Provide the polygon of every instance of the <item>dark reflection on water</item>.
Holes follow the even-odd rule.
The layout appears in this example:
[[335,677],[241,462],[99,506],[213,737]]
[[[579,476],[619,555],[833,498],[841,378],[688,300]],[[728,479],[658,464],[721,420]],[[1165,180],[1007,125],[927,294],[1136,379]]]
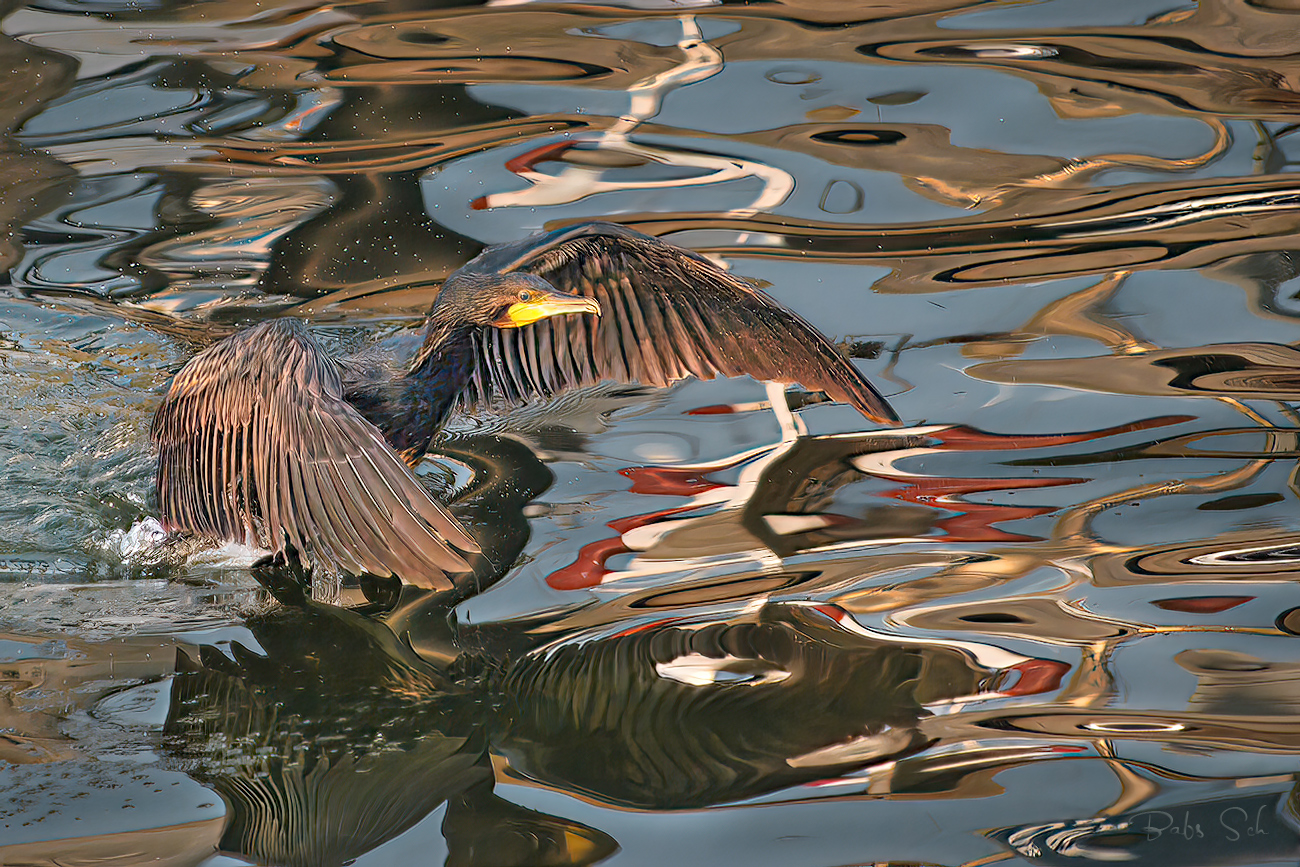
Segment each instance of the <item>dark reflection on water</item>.
[[[2,7],[0,116],[0,396],[0,582],[0,863],[559,865],[605,863],[1261,864],[1300,858],[1300,670],[1296,459],[1300,452],[1296,156],[1300,15],[1284,2],[910,2],[350,4],[48,0]],[[347,351],[418,322],[436,283],[487,244],[599,216],[699,249],[758,282],[845,348],[909,425],[870,431],[855,411],[791,391],[800,429],[782,429],[761,385],[747,380],[594,390],[457,422],[420,471],[484,545],[475,578],[443,594],[347,585],[338,606],[306,601],[291,575],[250,570],[255,551],[153,545],[149,419],[167,379],[196,349],[243,324],[286,312],[307,318],[328,347]]]

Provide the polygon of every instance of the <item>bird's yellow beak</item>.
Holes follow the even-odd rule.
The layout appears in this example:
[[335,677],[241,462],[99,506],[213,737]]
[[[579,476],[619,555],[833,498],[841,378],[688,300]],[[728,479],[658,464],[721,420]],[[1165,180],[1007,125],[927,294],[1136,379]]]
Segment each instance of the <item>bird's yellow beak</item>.
[[601,315],[601,307],[595,299],[558,292],[546,292],[533,290],[529,301],[520,301],[510,305],[503,316],[492,324],[499,328],[522,327],[552,316],[582,313]]

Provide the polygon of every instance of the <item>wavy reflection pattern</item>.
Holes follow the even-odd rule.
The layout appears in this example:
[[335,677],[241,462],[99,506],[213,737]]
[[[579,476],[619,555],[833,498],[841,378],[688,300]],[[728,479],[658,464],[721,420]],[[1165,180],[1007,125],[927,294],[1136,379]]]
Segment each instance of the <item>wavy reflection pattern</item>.
[[[10,422],[0,434],[5,595],[0,624],[0,863],[333,864],[549,865],[611,863],[1259,864],[1300,857],[1300,602],[1296,602],[1300,368],[1296,334],[1300,17],[1292,3],[1259,0],[1102,4],[913,0],[583,4],[42,1],[5,7],[0,62],[10,84],[0,96],[0,350]],[[149,509],[146,391],[200,346],[245,323],[288,312],[313,320],[323,341],[347,350],[416,322],[444,277],[488,244],[597,216],[687,245],[756,280],[830,336],[887,394],[909,425],[881,432],[816,395],[738,380],[665,389],[605,388],[459,423],[420,471],[484,545],[474,578],[441,595],[359,581],[336,608],[304,600],[297,578],[269,567],[213,569],[173,552],[142,564],[122,538]]]

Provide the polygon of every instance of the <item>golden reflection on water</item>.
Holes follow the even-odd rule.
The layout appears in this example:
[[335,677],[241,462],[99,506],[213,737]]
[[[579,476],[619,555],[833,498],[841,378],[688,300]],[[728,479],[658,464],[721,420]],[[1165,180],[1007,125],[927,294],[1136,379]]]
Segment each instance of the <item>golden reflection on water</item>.
[[[1297,425],[1295,157],[1300,21],[1286,3],[1204,0],[1189,7],[931,2],[700,4],[689,9],[530,3],[412,9],[403,4],[49,3],[7,8],[0,44],[0,258],[12,287],[0,304],[7,404],[0,569],[12,589],[0,611],[0,773],[14,803],[0,813],[0,863],[125,855],[198,865],[216,848],[252,863],[381,863],[415,856],[456,865],[693,861],[768,863],[1253,863],[1293,860],[1300,848],[1297,802]],[[486,549],[477,580],[441,596],[407,592],[381,612],[258,598],[246,566],[143,561],[122,534],[151,508],[146,428],[154,388],[195,348],[255,319],[290,311],[343,349],[417,321],[440,280],[487,244],[597,216],[691,246],[762,282],[856,357],[912,426],[882,433],[808,395],[789,394],[797,416],[771,413],[774,394],[745,382],[597,391],[459,425],[425,468]]]

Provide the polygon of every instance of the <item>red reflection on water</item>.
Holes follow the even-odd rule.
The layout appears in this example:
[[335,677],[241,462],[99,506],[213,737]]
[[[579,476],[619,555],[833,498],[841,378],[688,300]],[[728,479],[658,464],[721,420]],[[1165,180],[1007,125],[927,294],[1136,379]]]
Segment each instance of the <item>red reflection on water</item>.
[[[935,522],[954,541],[981,542],[1010,542],[1039,541],[1038,537],[997,529],[996,524],[1051,514],[1057,507],[1012,506],[1007,504],[966,502],[961,496],[976,493],[1052,487],[1084,483],[1086,478],[977,478],[925,476],[891,468],[874,468],[870,474],[879,478],[902,482],[900,486],[883,493],[886,497],[960,512],[956,515]],[[1194,417],[1181,415],[1166,415],[1093,431],[1062,434],[998,434],[958,425],[930,432],[928,436],[940,444],[931,447],[934,452],[1011,451],[1067,445],[1186,422]]]
[[[617,519],[606,523],[618,536],[591,542],[581,547],[576,558],[572,563],[553,572],[545,579],[548,586],[558,590],[576,590],[598,585],[610,571],[604,565],[611,556],[632,551],[622,541],[623,533],[696,509],[695,503]],[[640,494],[691,497],[725,486],[707,479],[708,473],[729,469],[742,461],[737,459],[711,465],[686,468],[660,467],[627,467],[618,472],[632,481],[630,492]]]
[[1253,596],[1200,596],[1194,597],[1173,598],[1153,601],[1152,604],[1163,609],[1187,613],[1209,614],[1222,612],[1257,598]]
[[966,451],[1037,448],[1072,444],[1149,429],[1183,423],[1194,420],[1196,416],[1182,415],[1166,415],[1138,421],[1099,430],[1079,433],[1046,435],[1004,434],[991,433],[963,426],[953,426],[932,434],[932,438],[955,450]]
[[[619,474],[633,481],[630,492],[644,494],[692,496],[723,486],[706,478],[706,471],[699,468],[681,469],[665,467],[632,467],[619,470]],[[720,466],[708,469],[712,470],[724,468]]]
[[1012,666],[1005,671],[1009,672],[1014,671],[1019,673],[1019,678],[1010,686],[996,691],[1006,696],[1021,696],[1039,694],[1059,689],[1065,675],[1070,669],[1069,665],[1060,661],[1040,659],[1035,658]]
[[1076,484],[1087,480],[1074,478],[1022,479],[981,479],[932,477],[920,478],[886,493],[890,498],[944,508],[961,508],[960,514],[937,521],[936,525],[944,530],[949,538],[955,541],[1035,541],[1038,537],[1004,531],[995,527],[996,523],[1040,516],[1055,511],[1055,506],[1035,507],[972,503],[957,499],[960,495],[992,491],[1051,487]]
[[[618,536],[594,541],[581,547],[576,558],[572,563],[553,572],[545,579],[549,587],[559,590],[578,590],[598,585],[610,571],[604,565],[611,556],[632,551],[622,543],[622,534],[639,527],[654,523],[664,518],[691,511],[696,506],[689,504],[681,507],[672,508],[610,521],[605,525],[618,532]],[[670,493],[670,491],[642,491],[642,493]]]

